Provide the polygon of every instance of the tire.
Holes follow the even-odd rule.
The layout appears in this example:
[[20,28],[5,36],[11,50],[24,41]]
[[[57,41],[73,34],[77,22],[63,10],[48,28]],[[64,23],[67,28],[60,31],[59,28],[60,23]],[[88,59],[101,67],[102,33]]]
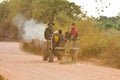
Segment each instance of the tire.
[[47,41],[44,51],[43,56],[43,61],[48,61],[50,50],[50,43],[51,42]]
[[63,55],[62,54],[60,51],[57,55],[57,57],[58,61],[62,60]]
[[49,61],[47,62],[53,62],[54,57],[54,53],[51,51],[50,50],[49,57]]
[[48,51],[45,51],[43,55],[43,61],[47,61],[49,56],[48,53]]
[[62,58],[59,56],[57,56],[58,61],[60,61]]

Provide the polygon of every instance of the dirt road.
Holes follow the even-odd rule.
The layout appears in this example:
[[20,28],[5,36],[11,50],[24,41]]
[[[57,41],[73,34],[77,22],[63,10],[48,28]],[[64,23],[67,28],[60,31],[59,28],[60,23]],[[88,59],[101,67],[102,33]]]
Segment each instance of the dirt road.
[[4,75],[9,80],[120,80],[120,70],[118,69],[113,69],[105,67],[97,66],[92,64],[84,63],[80,63],[69,65],[62,65],[55,61],[52,63],[50,63],[42,61],[42,57],[29,54],[27,54],[23,52],[19,49],[19,44],[15,42],[0,42],[0,74]]

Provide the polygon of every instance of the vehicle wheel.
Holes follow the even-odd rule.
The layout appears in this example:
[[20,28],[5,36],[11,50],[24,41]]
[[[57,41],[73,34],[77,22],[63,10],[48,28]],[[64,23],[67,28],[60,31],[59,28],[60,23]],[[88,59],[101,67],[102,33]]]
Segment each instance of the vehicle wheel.
[[60,51],[57,56],[58,61],[62,60],[63,55],[62,54]]
[[43,61],[47,61],[49,56],[49,54],[48,50],[45,50],[43,54]]
[[44,52],[43,57],[43,61],[47,61],[49,56],[48,53],[49,52]]
[[53,62],[54,57],[54,53],[51,51],[49,54],[49,62]]

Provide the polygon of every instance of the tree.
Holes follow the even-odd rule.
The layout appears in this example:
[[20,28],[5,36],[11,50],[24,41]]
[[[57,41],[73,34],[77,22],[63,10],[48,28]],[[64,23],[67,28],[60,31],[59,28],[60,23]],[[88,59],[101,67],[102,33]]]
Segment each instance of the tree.
[[80,14],[82,14],[82,11],[81,11],[79,6],[78,6],[73,3],[71,3],[66,0],[35,0],[37,1],[33,1],[33,17],[38,20],[43,21],[53,21],[59,17],[59,14],[63,14],[72,18],[76,17]]
[[[9,29],[6,28],[10,28],[8,26],[8,21],[9,9],[8,10],[9,3],[6,1],[2,1],[4,2],[0,3],[0,36],[4,36],[2,37],[9,36],[6,34],[9,34]],[[7,32],[4,32],[5,31]]]
[[97,25],[98,23],[99,27],[102,27],[107,29],[112,28],[119,30],[120,29],[120,25],[119,20],[120,22],[120,17],[119,16],[113,17],[100,16],[97,20],[96,18],[97,22]]
[[[69,21],[68,19],[72,20],[76,20],[81,18],[81,15],[84,15],[81,10],[81,7],[77,5],[74,3],[70,3],[69,1],[65,0],[6,0],[1,3],[0,4],[0,31],[2,32],[1,35],[4,35],[4,33],[6,34],[5,32],[7,27],[7,33],[8,33],[13,35],[14,33],[17,34],[17,30],[16,29],[12,23],[13,18],[18,14],[22,14],[23,15],[28,19],[34,19],[39,22],[42,22],[47,23],[51,21],[53,22],[54,21],[58,21],[58,22],[63,24],[63,25],[67,23],[65,22]],[[4,24],[4,28],[3,26]]]

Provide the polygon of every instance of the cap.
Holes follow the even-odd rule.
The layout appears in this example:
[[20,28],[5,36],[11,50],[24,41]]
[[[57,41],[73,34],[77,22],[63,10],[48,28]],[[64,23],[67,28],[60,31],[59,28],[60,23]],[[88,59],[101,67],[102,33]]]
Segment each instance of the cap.
[[55,31],[54,34],[59,34],[59,32],[57,31]]

